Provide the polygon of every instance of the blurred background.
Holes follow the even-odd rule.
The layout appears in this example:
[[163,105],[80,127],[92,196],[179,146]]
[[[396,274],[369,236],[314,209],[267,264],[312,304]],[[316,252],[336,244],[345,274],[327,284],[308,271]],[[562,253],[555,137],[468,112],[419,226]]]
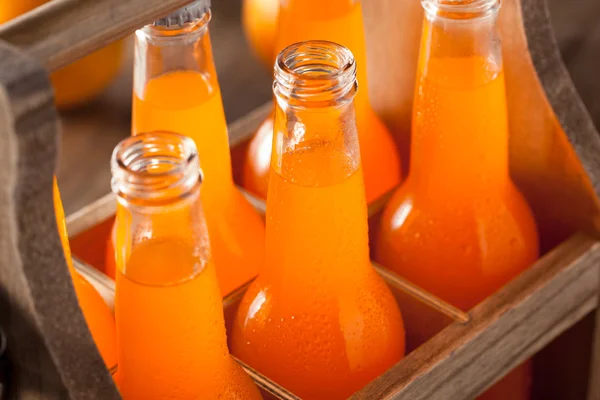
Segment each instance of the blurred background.
[[[132,75],[132,41],[129,37],[125,42],[125,58],[117,77],[103,93],[89,104],[71,111],[62,111],[63,129],[63,144],[58,173],[62,196],[67,215],[108,193],[110,189],[109,159],[113,148],[122,138],[130,134],[130,114]],[[215,59],[217,66],[227,121],[231,123],[271,99],[271,77],[269,71],[260,62],[246,42],[241,23],[241,0],[213,0],[213,18],[210,26]],[[592,94],[600,90],[600,81],[597,77],[600,70],[600,54],[596,51],[600,46],[600,0],[548,0],[556,35],[564,60],[583,99],[592,115],[600,117],[600,105]]]

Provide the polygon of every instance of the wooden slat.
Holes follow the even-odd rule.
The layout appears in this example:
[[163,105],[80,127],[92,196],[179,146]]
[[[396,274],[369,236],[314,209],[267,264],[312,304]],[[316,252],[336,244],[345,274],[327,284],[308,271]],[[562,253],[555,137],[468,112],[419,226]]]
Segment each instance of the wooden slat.
[[109,193],[101,198],[67,217],[67,229],[69,236],[73,237],[107,219],[115,215],[116,211],[116,200],[113,194]]
[[46,72],[38,61],[12,46],[0,42],[0,286],[0,322],[7,335],[8,355],[12,365],[11,382],[12,397],[20,399],[120,399],[119,395],[90,334],[77,300],[58,234],[53,201],[53,177],[56,164],[57,146],[60,129],[56,112],[53,106],[51,85]]
[[573,54],[578,52],[578,48],[584,43],[591,30],[595,28],[600,17],[600,2],[595,0],[548,0],[548,4],[554,32],[555,36],[563,54],[566,63],[568,64]]
[[[512,368],[537,351],[575,323],[596,306],[597,266],[600,259],[600,244],[586,236],[578,235],[548,254],[530,270],[472,311],[467,318],[463,313],[443,305],[444,313],[453,317],[457,322],[409,355],[406,359],[356,395],[355,399],[364,399],[403,396],[413,399],[469,399],[481,392]],[[85,213],[68,217],[70,225],[85,230],[107,217],[107,211],[115,208],[112,201],[99,201]],[[226,299],[226,304],[237,301],[241,293]],[[431,300],[427,297],[426,302],[435,307]],[[95,221],[86,214],[100,218]]]
[[[54,0],[1,26],[0,27],[0,39],[12,44],[34,56],[52,71],[71,63],[115,40],[122,38],[142,26],[166,15],[192,1],[191,0]],[[24,1],[22,0],[2,0],[6,1]]]
[[269,101],[251,112],[242,118],[229,125],[228,129],[229,135],[229,143],[231,148],[235,148],[251,138],[264,120],[268,116],[272,109],[273,103]]
[[[600,126],[600,94],[600,80],[596,78],[600,69],[600,25],[596,24],[588,32],[569,48],[568,54],[564,54],[565,58],[565,63],[571,74],[572,80],[597,127]],[[589,3],[595,3],[597,10],[595,21],[600,20],[600,1]]]
[[470,324],[455,323],[409,355],[402,361],[355,395],[351,399],[400,399],[423,400],[472,399],[579,320],[593,309],[597,304],[598,267],[600,260],[600,243],[582,234],[578,234],[548,254],[531,268],[496,294],[472,310]]

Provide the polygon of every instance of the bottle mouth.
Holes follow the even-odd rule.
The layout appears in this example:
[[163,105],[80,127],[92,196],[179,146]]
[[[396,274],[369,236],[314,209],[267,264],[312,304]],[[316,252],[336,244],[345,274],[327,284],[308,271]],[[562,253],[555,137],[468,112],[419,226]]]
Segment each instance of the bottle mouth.
[[449,19],[459,19],[457,20],[486,18],[497,13],[501,6],[501,0],[421,0],[422,6],[427,14]]
[[129,137],[121,141],[113,151],[111,162],[112,179],[111,183],[112,189],[118,198],[129,203],[142,203],[150,206],[187,197],[202,180],[202,171],[200,170],[198,153],[194,141],[186,136],[169,132],[149,132]]
[[333,102],[337,103],[352,99],[357,91],[356,74],[356,64],[353,55],[349,49],[337,43],[326,41],[304,41],[287,46],[277,57],[274,69],[275,80],[273,89],[276,96],[289,100],[296,100],[304,104],[311,103],[329,105]]

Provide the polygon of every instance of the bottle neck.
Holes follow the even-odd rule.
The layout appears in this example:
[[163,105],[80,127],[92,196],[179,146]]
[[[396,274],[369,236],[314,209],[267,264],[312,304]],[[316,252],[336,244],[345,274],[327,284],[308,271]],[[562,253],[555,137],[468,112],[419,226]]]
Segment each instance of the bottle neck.
[[205,12],[201,18],[180,27],[170,28],[159,26],[146,26],[136,32],[135,49],[133,123],[133,134],[158,130],[166,130],[183,134],[193,139],[198,150],[206,177],[203,187],[203,196],[216,196],[217,192],[233,189],[233,185],[227,127],[212,51],[208,26],[211,16],[210,12]]
[[[185,136],[163,132],[142,133],[123,140],[114,150],[111,163],[113,177],[111,184],[118,201],[116,224],[116,254],[117,268],[128,277],[128,260],[138,247],[150,240],[157,242],[163,241],[180,243],[193,251],[193,256],[197,258],[198,265],[204,265],[209,260],[209,244],[201,205],[199,200],[200,184],[198,155],[193,141]],[[177,271],[176,276],[150,269],[146,271],[137,270],[133,279],[139,283],[151,285],[164,285],[178,282],[189,278],[199,271]]]
[[354,106],[353,102],[357,88],[356,81],[356,66],[351,52],[337,43],[321,41],[310,41],[291,45],[282,51],[276,61],[274,91],[275,99],[274,136],[271,167],[274,171],[288,181],[305,186],[327,186],[344,179],[358,169],[360,161]]
[[499,1],[473,1],[453,2],[446,0],[424,0],[425,16],[417,75],[413,114],[413,127],[410,178],[430,185],[454,187],[458,185],[482,187],[505,181],[508,177],[508,132],[506,102],[500,42],[496,29],[496,19]]
[[[310,41],[292,45],[282,51],[276,61],[274,91],[276,102],[272,159],[269,186],[266,242],[267,264],[263,279],[287,280],[298,284],[294,293],[307,288],[308,281],[301,275],[320,276],[321,287],[331,287],[338,277],[348,269],[361,272],[368,263],[368,233],[366,204],[353,100],[356,90],[356,66],[351,51],[334,42]],[[355,268],[340,257],[346,257],[361,266]],[[328,251],[322,251],[324,242]]]
[[284,12],[295,12],[299,17],[303,17],[303,19],[322,20],[327,20],[334,19],[347,14],[352,11],[356,5],[360,5],[360,0],[329,0],[325,2],[317,0],[280,0],[280,10]]
[[276,56],[287,46],[303,41],[312,40],[325,40],[341,44],[352,52],[357,64],[357,78],[360,88],[356,96],[355,102],[358,113],[364,108],[370,107],[368,92],[366,47],[362,9],[360,0],[329,0],[325,2],[317,0],[280,0],[280,7],[277,39],[275,48]]

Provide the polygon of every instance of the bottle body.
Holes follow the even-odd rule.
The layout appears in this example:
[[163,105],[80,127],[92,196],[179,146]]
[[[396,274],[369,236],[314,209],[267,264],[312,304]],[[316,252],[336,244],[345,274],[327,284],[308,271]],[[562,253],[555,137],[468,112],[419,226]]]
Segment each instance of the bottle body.
[[117,364],[117,354],[115,323],[113,313],[100,295],[91,284],[76,271],[73,265],[66,226],[64,211],[56,178],[54,178],[54,205],[59,234],[68,268],[79,303],[81,309],[91,334],[108,369]]
[[221,298],[214,265],[210,257],[209,240],[199,195],[198,158],[192,141],[180,135],[161,133],[153,133],[123,140],[113,154],[113,189],[119,200],[116,234],[117,253],[116,290],[115,304],[118,342],[118,385],[124,399],[177,399],[206,398],[261,399],[258,391],[250,379],[230,356],[227,347]]
[[206,218],[212,245],[212,252],[223,296],[255,277],[264,261],[264,224],[261,218],[233,183],[226,122],[210,44],[208,28],[211,13],[207,12],[201,18],[175,35],[158,27],[146,27],[136,33],[136,67],[134,77],[133,124],[133,134],[146,131],[167,130],[180,133],[192,138],[196,144],[203,166],[205,177],[202,194],[202,202],[207,211]]
[[[366,190],[367,202],[373,201],[400,183],[401,177],[401,168],[398,154],[392,136],[383,123],[372,109],[368,98],[366,60],[366,45],[364,36],[363,19],[360,2],[352,0],[336,0],[325,4],[314,0],[306,1],[291,0],[281,2],[276,46],[277,52],[294,43],[309,40],[326,40],[341,44],[351,50],[357,61],[357,77],[360,87],[355,102],[355,109]],[[259,128],[249,147],[243,173],[244,187],[262,198],[266,198],[269,172],[268,160],[270,159],[273,130],[273,120],[271,115]]]
[[[374,254],[376,261],[439,297],[464,310],[468,310],[493,293],[535,262],[539,255],[537,229],[530,207],[510,178],[508,164],[508,129],[501,49],[495,25],[499,4],[498,0],[476,0],[453,4],[440,0],[424,0],[425,14],[413,113],[411,164],[408,178],[386,205],[378,231]],[[483,396],[487,399],[498,398],[527,399],[529,395],[529,367],[527,363]]]
[[[344,399],[386,370],[404,355],[404,333],[401,314],[388,288],[369,263],[367,211],[352,99],[334,106],[294,107],[276,93],[274,152],[271,164],[267,210],[266,265],[243,298],[234,323],[231,340],[233,354],[300,397],[310,399]],[[295,54],[330,54],[333,59],[341,46],[326,42],[308,42],[286,49],[292,59]],[[305,61],[319,63],[308,56]],[[360,327],[355,324],[357,320],[364,321]]]

